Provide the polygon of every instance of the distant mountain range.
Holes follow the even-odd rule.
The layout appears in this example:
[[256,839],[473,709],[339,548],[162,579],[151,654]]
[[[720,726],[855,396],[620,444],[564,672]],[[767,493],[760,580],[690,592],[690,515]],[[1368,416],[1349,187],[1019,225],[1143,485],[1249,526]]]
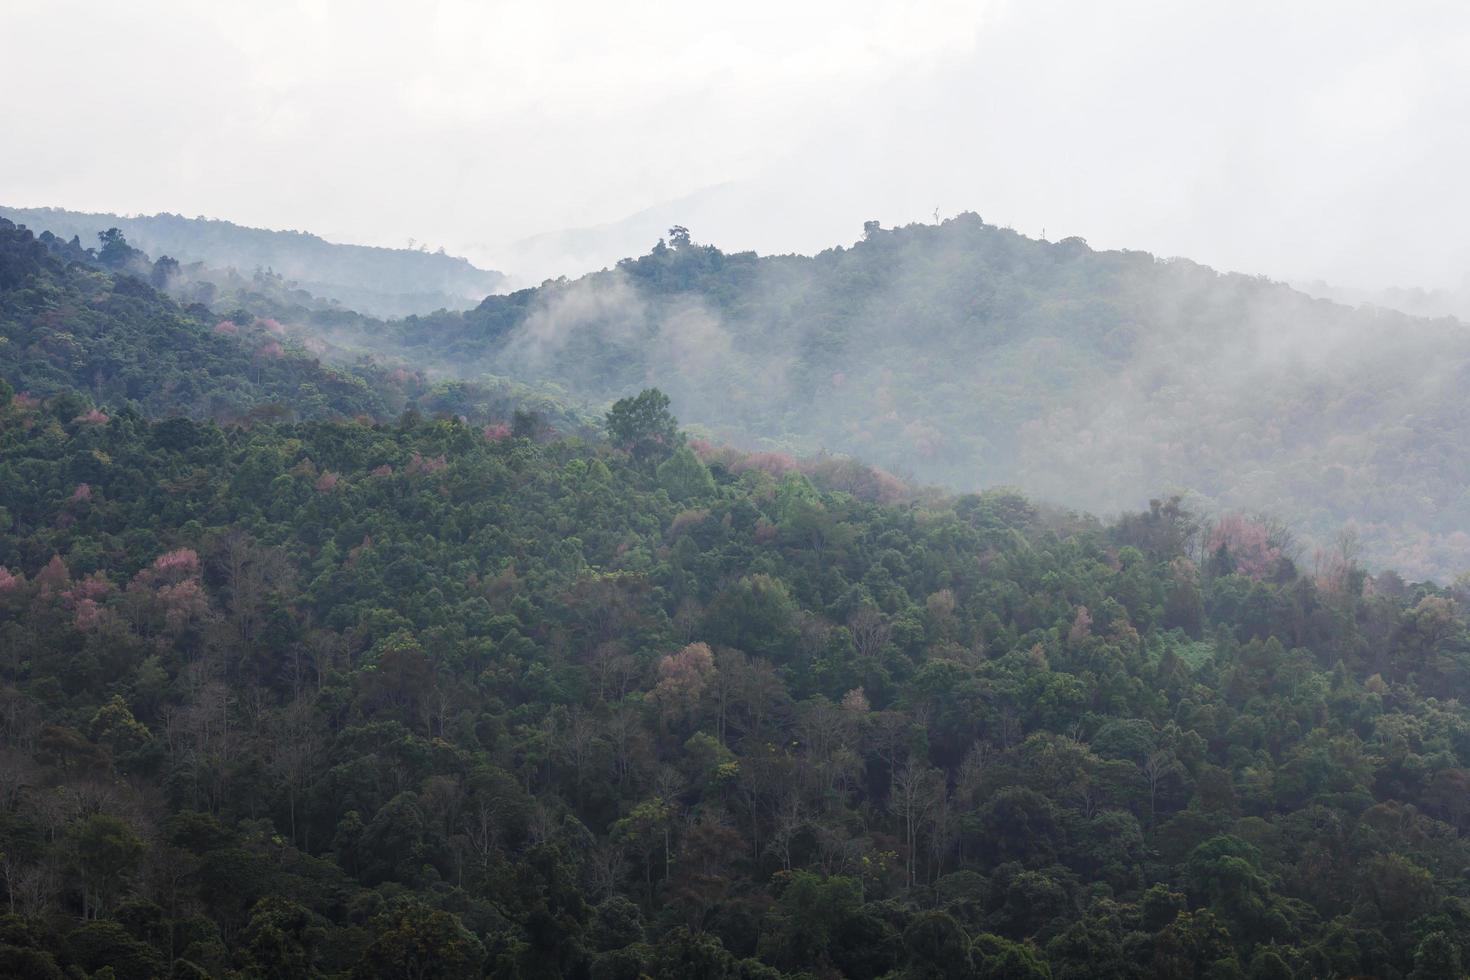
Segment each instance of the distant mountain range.
[[195,262],[218,268],[233,268],[247,277],[257,270],[271,270],[303,290],[356,311],[386,317],[471,308],[508,282],[502,273],[478,268],[463,258],[417,250],[337,244],[308,233],[251,228],[216,219],[186,217],[168,213],[140,216],[77,212],[54,208],[20,208],[0,206],[0,216],[29,227],[36,235],[46,230],[63,239],[79,238],[82,246],[96,246],[98,233],[116,226],[131,244],[156,259],[166,254],[184,264]]

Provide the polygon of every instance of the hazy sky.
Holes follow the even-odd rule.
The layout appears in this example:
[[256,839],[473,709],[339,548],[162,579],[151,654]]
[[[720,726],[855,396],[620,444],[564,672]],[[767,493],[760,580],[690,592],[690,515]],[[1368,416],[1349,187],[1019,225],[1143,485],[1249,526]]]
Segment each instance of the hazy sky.
[[7,82],[0,98],[0,203],[130,212],[172,211],[317,232],[338,240],[403,246],[411,238],[511,265],[505,244],[539,232],[603,223],[724,183],[722,208],[707,208],[694,236],[723,245],[801,251],[855,239],[865,218],[897,223],[970,209],[1029,234],[1083,235],[1097,247],[1133,247],[1281,277],[1324,277],[1346,284],[1456,285],[1470,270],[1470,4],[1392,2],[948,2],[751,0],[739,5],[680,2],[364,2],[88,2],[8,0],[0,5]]

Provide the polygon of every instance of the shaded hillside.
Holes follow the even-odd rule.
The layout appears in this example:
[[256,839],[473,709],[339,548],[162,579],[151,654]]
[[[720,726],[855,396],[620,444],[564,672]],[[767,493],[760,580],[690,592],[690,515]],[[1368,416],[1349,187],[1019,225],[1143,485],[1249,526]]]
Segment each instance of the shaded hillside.
[[410,406],[426,413],[447,412],[482,420],[509,420],[517,410],[533,410],[563,431],[581,428],[584,422],[563,405],[558,392],[539,391],[508,381],[486,378],[472,384],[432,379],[420,371],[376,364],[364,358],[329,366],[317,355],[326,348],[313,337],[341,318],[355,324],[370,322],[351,314],[290,308],[313,325],[310,330],[269,317],[278,293],[246,291],[238,297],[246,306],[219,315],[199,304],[183,307],[133,274],[109,271],[107,263],[149,266],[119,238],[95,253],[44,234],[40,238],[0,217],[0,378],[26,399],[63,395],[82,412],[95,406],[104,410],[128,407],[150,416],[178,415],[227,421],[251,418],[394,417]]
[[335,244],[308,233],[249,228],[226,221],[167,214],[129,217],[66,211],[61,209],[0,207],[0,215],[40,232],[49,231],[64,239],[79,238],[84,245],[94,242],[98,234],[112,227],[120,229],[131,243],[156,258],[167,255],[185,264],[198,261],[215,268],[231,268],[248,277],[258,270],[270,270],[305,291],[337,302],[349,309],[382,316],[399,316],[436,310],[470,308],[502,285],[505,278],[499,273],[477,268],[464,259],[427,251]]
[[469,314],[409,318],[391,335],[395,351],[452,370],[555,379],[591,397],[612,398],[653,382],[670,391],[690,422],[720,438],[773,449],[840,451],[959,489],[1009,483],[1074,506],[1113,513],[1168,488],[1194,490],[1207,510],[1272,510],[1321,544],[1352,521],[1373,562],[1406,567],[1415,574],[1454,574],[1470,565],[1470,418],[1461,401],[1470,379],[1470,332],[1459,323],[1341,307],[1272,282],[1136,252],[1095,252],[1078,238],[1055,243],[1032,240],[968,214],[939,225],[869,230],[863,242],[810,257],[729,254],[682,239],[603,273],[488,299]]

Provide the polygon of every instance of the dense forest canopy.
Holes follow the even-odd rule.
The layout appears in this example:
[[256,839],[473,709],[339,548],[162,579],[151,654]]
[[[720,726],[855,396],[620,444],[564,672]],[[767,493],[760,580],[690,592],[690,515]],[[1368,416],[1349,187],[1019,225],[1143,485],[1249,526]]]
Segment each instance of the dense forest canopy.
[[1003,493],[881,502],[883,485],[831,466],[803,473],[770,456],[681,445],[657,397],[619,406],[613,442],[531,438],[450,418],[253,424],[86,417],[61,397],[0,410],[0,699],[0,841],[7,899],[0,962],[11,975],[209,976],[938,977],[1453,976],[1469,939],[1470,642],[1464,592],[1367,576],[1349,562],[1320,578],[1259,561],[1247,527],[1216,543],[1172,500],[1108,526]]
[[[321,307],[268,279],[240,283],[229,310],[181,300],[173,266],[108,229],[90,246],[0,223],[0,977],[128,980],[159,978],[926,978],[1459,978],[1470,947],[1470,579],[1446,585],[1367,565],[1351,533],[1306,552],[1289,523],[1236,508],[1210,515],[1169,494],[1106,521],[999,489],[955,495],[916,487],[852,457],[775,451],[848,443],[891,465],[926,442],[912,420],[932,412],[932,478],[959,482],[1042,473],[1057,397],[1087,422],[1072,472],[1082,491],[1120,495],[1144,453],[1149,479],[1163,480],[1183,443],[1149,439],[1233,431],[1200,449],[1200,474],[1270,491],[1287,459],[1302,487],[1368,492],[1362,475],[1318,473],[1310,453],[1370,453],[1374,465],[1445,492],[1460,461],[1346,425],[1401,407],[1444,412],[1461,364],[1459,325],[1358,314],[1261,282],[1143,256],[1032,242],[971,219],[885,233],[811,259],[725,255],[676,229],[669,242],[604,274],[489,300],[474,311],[386,323]],[[1418,364],[1433,336],[1444,345],[1435,367],[1400,392],[1374,387]],[[1109,404],[1163,413],[1107,429]],[[1255,414],[1209,416],[1242,406],[1244,378],[1257,382]],[[1424,415],[1445,449],[1463,424]],[[418,360],[419,368],[353,355],[353,347]],[[467,381],[424,370],[454,363]]]
[[479,269],[464,259],[425,249],[368,247],[333,243],[308,233],[250,228],[226,221],[169,214],[127,216],[69,211],[57,208],[20,208],[0,206],[0,217],[67,240],[77,238],[90,245],[99,234],[116,227],[130,243],[156,258],[167,254],[185,265],[196,263],[248,277],[265,270],[292,282],[295,287],[348,308],[381,317],[470,308],[506,283],[502,273]]

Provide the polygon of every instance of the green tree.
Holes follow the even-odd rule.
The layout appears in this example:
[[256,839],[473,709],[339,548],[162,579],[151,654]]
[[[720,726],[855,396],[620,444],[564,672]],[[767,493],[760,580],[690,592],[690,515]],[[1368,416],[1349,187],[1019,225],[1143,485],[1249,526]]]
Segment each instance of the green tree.
[[649,388],[637,395],[617,400],[605,417],[608,432],[614,445],[629,452],[639,461],[666,458],[683,444],[683,434],[679,431],[677,420],[669,410],[670,401],[667,395],[655,388]]
[[1229,931],[1209,909],[1202,909],[1193,913],[1182,912],[1154,938],[1153,975],[1160,980],[1184,980],[1205,975],[1229,961],[1238,972]]
[[980,980],[1051,980],[1051,972],[1046,963],[1029,947],[991,934],[981,933],[974,941],[971,952],[976,977]]
[[30,980],[65,980],[65,975],[52,955],[46,951],[18,946],[0,942],[0,976],[23,978]]
[[469,980],[479,976],[486,953],[478,939],[466,930],[458,917],[410,898],[398,900],[372,921],[372,938],[351,974],[353,980]]
[[659,980],[738,980],[740,973],[738,964],[717,938],[708,934],[696,934],[679,927],[662,939],[656,948],[652,964],[652,976]]
[[291,980],[319,975],[315,965],[316,949],[325,938],[325,931],[306,908],[291,900],[275,896],[261,899],[255,906],[244,935],[244,945],[252,964],[250,975],[265,980]]
[[684,501],[711,496],[714,492],[715,485],[709,470],[688,446],[679,446],[668,458],[657,466],[656,475],[660,485],[669,493],[670,498],[676,501]]
[[844,922],[861,907],[861,890],[858,881],[844,877],[825,877],[805,871],[792,872],[771,913],[770,928],[761,935],[761,957],[787,970],[815,969],[831,963],[832,947]]
[[1276,949],[1266,946],[1259,947],[1251,962],[1248,980],[1293,980],[1294,972]]
[[134,257],[143,255],[128,243],[123,233],[118,228],[114,227],[98,233],[97,237],[99,241],[98,260],[104,265],[114,269],[122,269],[130,263]]
[[1464,976],[1459,947],[1441,930],[1429,934],[1418,945],[1414,953],[1413,969],[1409,976],[1411,980],[1456,980]]
[[127,883],[145,852],[145,844],[125,821],[113,816],[98,813],[83,818],[70,827],[69,834],[73,857],[80,876],[84,915],[96,917],[106,911]]
[[589,937],[595,950],[599,952],[617,949],[645,940],[642,917],[637,905],[624,896],[614,895],[606,899],[596,907],[589,931]]
[[91,719],[90,728],[92,740],[111,748],[114,753],[125,753],[137,748],[151,737],[148,728],[137,721],[122,695],[115,695],[98,710]]
[[656,855],[662,852],[664,875],[667,875],[672,856],[671,844],[675,807],[659,796],[640,802],[628,815],[615,822],[611,827],[610,836],[613,841],[642,857],[645,873],[645,887],[651,901],[653,883],[653,869]]
[[913,919],[903,933],[903,945],[910,964],[905,974],[914,980],[941,980],[967,977],[972,971],[970,941],[957,921],[945,912],[931,910],[920,914]]
[[66,941],[67,952],[82,966],[97,976],[96,971],[110,968],[117,980],[154,980],[162,971],[164,963],[158,952],[150,946],[135,939],[117,922],[102,920],[87,923],[68,935]]

